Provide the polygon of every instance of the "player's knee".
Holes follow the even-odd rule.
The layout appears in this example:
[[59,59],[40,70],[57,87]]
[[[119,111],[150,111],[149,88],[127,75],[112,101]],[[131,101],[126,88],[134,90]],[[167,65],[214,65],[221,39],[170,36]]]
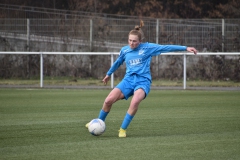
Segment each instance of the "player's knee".
[[131,105],[136,106],[140,105],[139,104],[142,100],[143,99],[136,98],[134,97],[131,102]]
[[114,102],[114,100],[108,97],[107,97],[104,102],[106,104],[104,105],[111,106]]

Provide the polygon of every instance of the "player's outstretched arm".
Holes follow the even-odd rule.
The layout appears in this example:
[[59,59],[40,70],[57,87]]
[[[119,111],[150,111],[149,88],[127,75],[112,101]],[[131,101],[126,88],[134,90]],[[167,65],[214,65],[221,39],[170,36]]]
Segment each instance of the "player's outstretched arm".
[[106,75],[102,81],[104,84],[105,85],[106,85],[110,78],[110,76]]
[[196,56],[197,53],[197,50],[193,47],[187,47],[187,51],[189,52],[193,52]]

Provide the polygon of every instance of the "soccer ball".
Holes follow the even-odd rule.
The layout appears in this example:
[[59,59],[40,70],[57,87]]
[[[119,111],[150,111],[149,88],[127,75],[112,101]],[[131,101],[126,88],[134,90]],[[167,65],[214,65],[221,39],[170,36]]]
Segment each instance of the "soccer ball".
[[98,119],[95,119],[91,120],[88,127],[88,131],[93,135],[95,136],[99,136],[104,133],[104,132],[106,128],[105,122],[100,119],[96,118]]

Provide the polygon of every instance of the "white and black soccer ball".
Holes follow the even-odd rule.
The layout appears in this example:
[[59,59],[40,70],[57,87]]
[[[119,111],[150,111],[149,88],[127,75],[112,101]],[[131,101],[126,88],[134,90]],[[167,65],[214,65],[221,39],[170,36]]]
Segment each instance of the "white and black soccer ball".
[[91,134],[95,136],[99,136],[105,132],[106,126],[104,121],[100,119],[96,118],[98,119],[95,119],[91,120],[88,126],[88,130]]

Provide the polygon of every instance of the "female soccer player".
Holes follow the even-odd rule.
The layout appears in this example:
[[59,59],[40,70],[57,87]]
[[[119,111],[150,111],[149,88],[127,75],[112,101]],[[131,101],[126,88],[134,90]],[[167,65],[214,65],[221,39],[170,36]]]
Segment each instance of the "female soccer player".
[[[189,47],[176,45],[162,45],[151,43],[142,43],[143,38],[144,40],[144,35],[141,29],[144,26],[143,21],[141,21],[139,26],[135,26],[135,28],[129,32],[128,39],[128,45],[123,47],[120,51],[119,57],[117,59],[108,71],[106,75],[102,81],[106,85],[110,78],[111,74],[115,72],[125,61],[126,65],[126,73],[124,77],[120,83],[112,90],[106,98],[101,109],[98,117],[104,121],[110,111],[113,104],[117,101],[123,99],[127,99],[133,95],[130,105],[124,118],[121,126],[119,132],[119,137],[126,137],[126,130],[136,113],[139,105],[142,100],[145,99],[150,91],[150,86],[152,81],[151,78],[150,68],[151,60],[152,56],[156,56],[166,52],[181,51],[188,51],[197,54],[197,50],[193,47]],[[86,126],[87,128],[89,123],[87,123]]]

